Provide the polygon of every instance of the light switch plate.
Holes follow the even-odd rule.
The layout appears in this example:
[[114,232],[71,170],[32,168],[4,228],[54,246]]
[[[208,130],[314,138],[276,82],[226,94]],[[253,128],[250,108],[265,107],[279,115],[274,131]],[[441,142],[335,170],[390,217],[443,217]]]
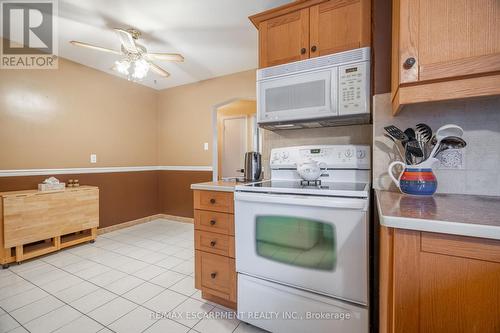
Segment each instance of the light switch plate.
[[97,155],[95,154],[91,154],[90,157],[90,163],[97,163]]
[[205,142],[204,145],[204,149],[206,152],[209,148],[209,146],[208,142]]

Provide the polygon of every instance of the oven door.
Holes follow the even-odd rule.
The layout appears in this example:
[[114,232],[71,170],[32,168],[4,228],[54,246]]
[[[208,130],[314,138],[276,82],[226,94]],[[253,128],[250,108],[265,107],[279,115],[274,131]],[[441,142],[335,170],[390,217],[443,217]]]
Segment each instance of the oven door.
[[305,120],[323,118],[338,115],[337,106],[337,67],[333,68],[269,79],[265,79],[257,82],[258,102],[258,123],[264,123],[283,122],[297,120]]
[[275,194],[261,193],[235,192],[236,269],[238,272],[325,295],[366,305],[368,304],[368,199]]

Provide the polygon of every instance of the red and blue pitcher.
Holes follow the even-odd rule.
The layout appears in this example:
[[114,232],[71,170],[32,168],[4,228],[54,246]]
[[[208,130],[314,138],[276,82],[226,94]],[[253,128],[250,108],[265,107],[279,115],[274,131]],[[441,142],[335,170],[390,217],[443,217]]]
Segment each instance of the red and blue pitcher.
[[[432,170],[432,165],[435,159],[423,163],[415,165],[407,165],[399,161],[396,161],[390,164],[388,170],[389,175],[394,182],[398,187],[402,193],[413,195],[432,195],[436,192],[437,186],[437,180]],[[397,179],[393,173],[393,168],[397,165],[402,166],[403,170]]]

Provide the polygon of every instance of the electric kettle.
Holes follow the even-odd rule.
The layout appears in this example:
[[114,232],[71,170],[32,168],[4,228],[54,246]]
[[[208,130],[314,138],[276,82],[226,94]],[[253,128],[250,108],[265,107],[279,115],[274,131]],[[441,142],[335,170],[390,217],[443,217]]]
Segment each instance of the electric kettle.
[[245,155],[245,160],[244,175],[245,181],[258,181],[261,179],[262,169],[261,154],[257,152],[247,152]]

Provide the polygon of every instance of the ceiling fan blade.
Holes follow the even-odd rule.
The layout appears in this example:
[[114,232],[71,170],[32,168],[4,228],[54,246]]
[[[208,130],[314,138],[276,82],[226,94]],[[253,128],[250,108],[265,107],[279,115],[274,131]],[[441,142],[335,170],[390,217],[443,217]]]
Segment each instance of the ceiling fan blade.
[[125,50],[131,53],[138,53],[139,51],[135,43],[135,41],[130,32],[126,30],[118,28],[114,28],[115,31],[120,39],[122,45]]
[[183,62],[184,61],[184,57],[180,54],[172,53],[149,53],[147,54],[149,58],[158,60],[163,61],[179,62]]
[[165,78],[169,77],[170,75],[170,73],[169,73],[160,67],[155,64],[151,62],[149,62],[150,69],[159,75]]
[[115,50],[107,48],[101,47],[86,43],[77,41],[70,41],[71,44],[76,46],[88,48],[95,50],[100,51],[121,55],[122,53],[122,52]]

